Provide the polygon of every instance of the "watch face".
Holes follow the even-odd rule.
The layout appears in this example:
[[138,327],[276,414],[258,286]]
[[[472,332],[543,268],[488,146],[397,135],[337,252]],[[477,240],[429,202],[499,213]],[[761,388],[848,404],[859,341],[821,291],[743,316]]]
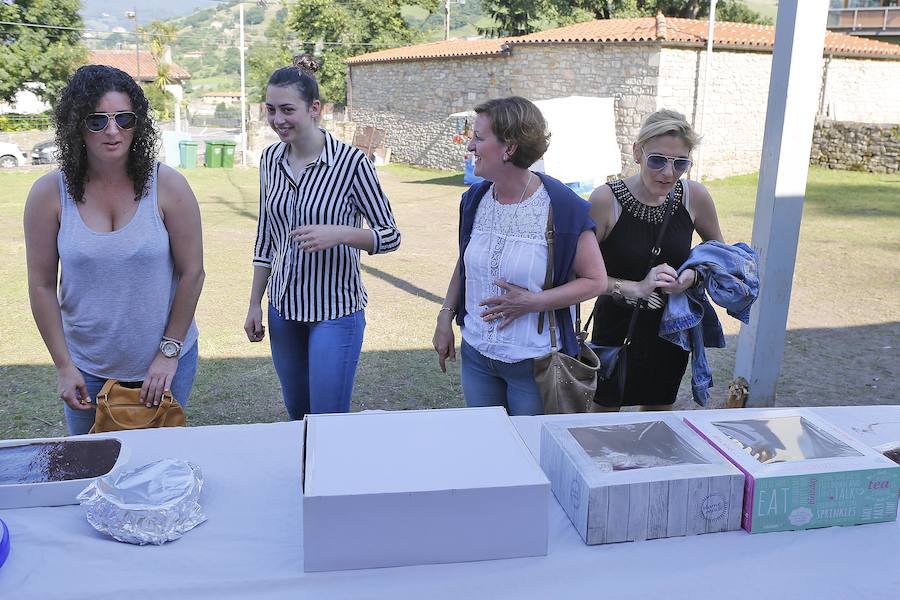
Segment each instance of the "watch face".
[[173,342],[169,341],[165,341],[160,344],[160,349],[162,353],[165,357],[170,358],[177,356],[179,349],[177,344]]

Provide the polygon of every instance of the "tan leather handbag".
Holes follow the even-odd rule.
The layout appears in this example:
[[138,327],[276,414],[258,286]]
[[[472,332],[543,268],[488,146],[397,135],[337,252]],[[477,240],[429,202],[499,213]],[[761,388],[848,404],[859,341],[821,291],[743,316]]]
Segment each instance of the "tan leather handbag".
[[140,401],[140,388],[126,388],[113,379],[108,379],[98,394],[96,401],[95,422],[89,433],[97,433],[147,428],[184,426],[186,422],[184,411],[169,390],[165,391],[158,406],[149,408]]
[[[549,327],[551,350],[548,354],[535,358],[533,362],[535,382],[538,388],[544,404],[544,414],[563,414],[588,412],[592,404],[597,385],[597,373],[601,368],[601,364],[597,356],[585,342],[587,331],[581,331],[580,322],[580,306],[576,305],[576,318],[575,329],[579,345],[579,353],[577,357],[571,357],[559,350],[557,326],[554,309],[547,311]],[[546,236],[548,247],[548,258],[544,289],[552,289],[553,275],[554,237],[552,214],[551,208],[548,213]],[[544,313],[540,313],[538,325],[538,333],[542,333],[544,321]]]

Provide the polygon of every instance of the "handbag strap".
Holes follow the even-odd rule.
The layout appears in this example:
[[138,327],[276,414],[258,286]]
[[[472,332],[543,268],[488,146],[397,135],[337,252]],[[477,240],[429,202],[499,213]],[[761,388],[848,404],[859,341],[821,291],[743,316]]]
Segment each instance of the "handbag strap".
[[[648,265],[645,271],[645,277],[653,267],[656,260],[661,252],[661,244],[673,211],[675,189],[673,188],[667,195],[665,204],[663,220],[654,245],[651,249]],[[630,344],[632,340],[640,310],[646,303],[645,299],[641,298],[637,300],[630,319],[629,325],[623,345],[626,346]],[[594,308],[585,325],[585,333],[586,333],[595,314],[599,300],[599,296],[595,303]]]
[[96,396],[95,401],[99,403],[101,399],[106,400],[113,387],[119,382],[115,379],[107,379],[101,389]]
[[[553,288],[554,264],[554,233],[552,204],[548,208],[547,226],[545,233],[548,248],[546,272],[543,288],[544,290]],[[548,317],[551,349],[557,352],[558,348],[557,323],[554,309],[546,311]],[[581,316],[580,303],[575,303],[576,320],[575,327],[576,335],[581,336]],[[538,323],[537,330],[540,335],[543,331],[543,324],[545,312],[542,312],[538,315]]]

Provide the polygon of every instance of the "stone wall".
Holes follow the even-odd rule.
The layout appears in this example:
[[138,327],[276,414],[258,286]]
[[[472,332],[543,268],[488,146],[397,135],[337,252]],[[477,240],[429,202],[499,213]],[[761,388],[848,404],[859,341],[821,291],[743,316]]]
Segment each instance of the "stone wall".
[[826,118],[837,121],[849,121],[869,123],[900,123],[900,60],[883,60],[840,58],[830,58],[826,57],[823,76],[826,91],[820,101],[820,113]]
[[883,125],[853,122],[839,122],[827,120],[819,120],[815,125],[811,157],[811,163],[834,169],[865,171],[877,173],[900,173],[900,125]]
[[509,56],[500,56],[382,63],[353,66],[351,73],[352,119],[360,126],[370,125],[386,129],[393,160],[431,167],[457,170],[461,169],[464,146],[453,143],[457,122],[447,118],[450,114],[469,110],[485,99],[511,95],[521,95],[535,100],[574,95],[616,97],[616,125],[625,164],[630,163],[630,144],[639,127],[643,115],[654,110],[659,62],[659,48],[653,45],[554,45],[514,46]]
[[701,162],[702,176],[705,180],[752,172],[759,169],[766,114],[768,89],[772,57],[771,53],[713,51],[710,69],[712,81],[707,98],[707,106],[700,123],[705,70],[706,50],[663,48],[660,61],[660,86],[655,108],[671,108],[682,112],[702,135],[701,145],[693,154],[694,162]]
[[[620,44],[557,44],[513,45],[508,55],[365,64],[352,66],[352,119],[362,126],[370,125],[386,129],[394,161],[459,171],[465,147],[453,143],[457,122],[447,118],[452,113],[466,111],[485,99],[516,94],[535,100],[572,95],[615,97],[617,137],[622,153],[623,174],[635,171],[630,147],[639,130],[642,117],[665,106],[681,111],[700,129],[703,139],[700,152],[704,180],[757,171],[760,163],[772,57],[771,52],[715,50],[710,70],[714,77],[704,115],[705,123],[699,123],[704,80],[705,49],[668,47],[653,42]],[[876,123],[900,123],[900,61],[841,58],[823,60],[824,91],[819,100],[821,114]]]

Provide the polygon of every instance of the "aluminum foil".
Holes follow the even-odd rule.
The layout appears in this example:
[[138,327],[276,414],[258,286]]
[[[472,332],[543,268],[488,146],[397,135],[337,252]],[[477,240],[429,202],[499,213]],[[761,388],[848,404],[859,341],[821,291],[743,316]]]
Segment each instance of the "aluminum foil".
[[95,529],[112,537],[118,541],[141,545],[150,544],[160,545],[180,537],[186,532],[206,520],[198,501],[203,483],[202,471],[197,466],[185,461],[174,459],[163,459],[132,470],[96,479],[76,497],[85,510],[88,521]]
[[706,460],[663,421],[651,421],[638,423],[587,427],[572,427],[569,431],[602,472],[606,472],[688,464],[707,464]]
[[743,420],[713,423],[714,425],[731,438],[741,448],[761,463],[767,464],[821,458],[862,456],[859,452],[817,427],[807,420],[798,416],[790,416],[765,419]]

